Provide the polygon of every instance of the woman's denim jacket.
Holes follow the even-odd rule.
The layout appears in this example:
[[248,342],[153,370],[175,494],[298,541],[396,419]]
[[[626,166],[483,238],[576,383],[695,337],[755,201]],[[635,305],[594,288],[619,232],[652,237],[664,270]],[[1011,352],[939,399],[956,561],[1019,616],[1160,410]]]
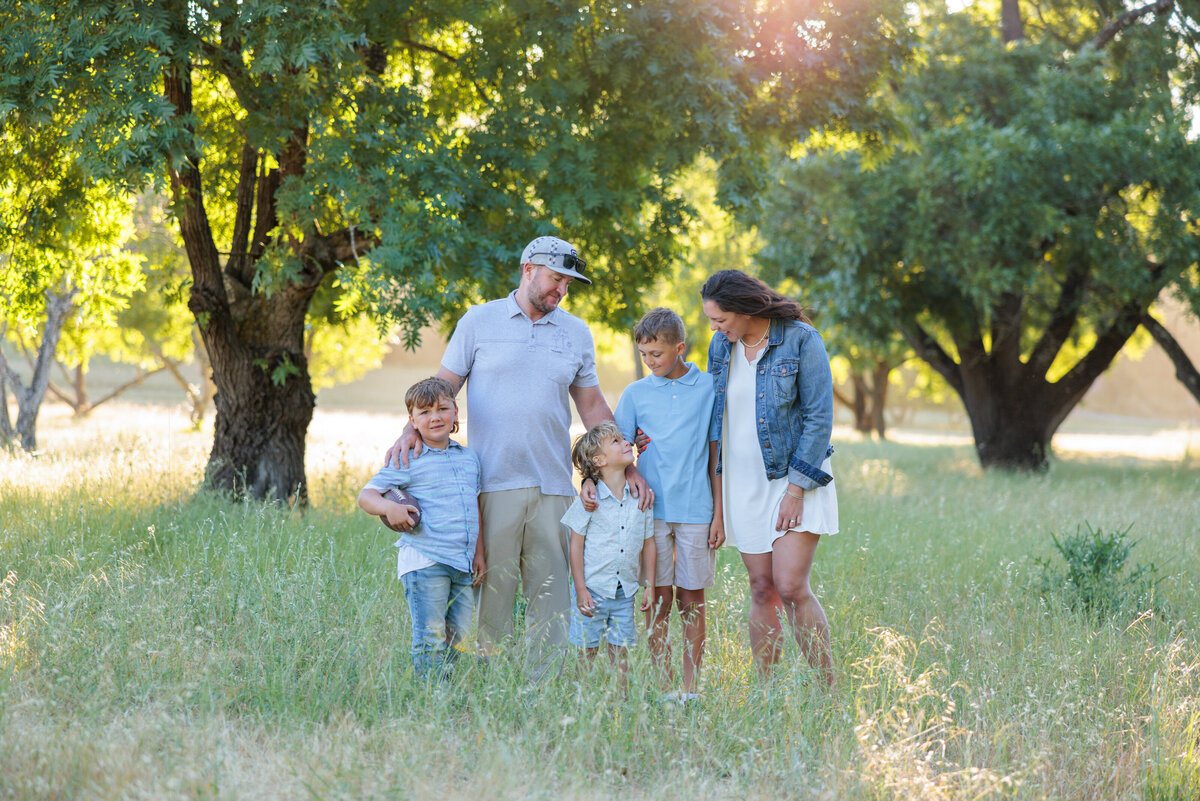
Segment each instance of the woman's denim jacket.
[[[768,479],[787,477],[791,483],[807,490],[828,484],[833,478],[820,469],[824,459],[834,452],[830,442],[833,411],[832,381],[828,357],[819,332],[806,323],[781,319],[771,319],[767,345],[757,365],[755,414],[760,445]],[[711,341],[708,357],[708,370],[714,379],[715,399],[713,412],[716,440],[720,443],[732,346],[724,334],[717,333]]]

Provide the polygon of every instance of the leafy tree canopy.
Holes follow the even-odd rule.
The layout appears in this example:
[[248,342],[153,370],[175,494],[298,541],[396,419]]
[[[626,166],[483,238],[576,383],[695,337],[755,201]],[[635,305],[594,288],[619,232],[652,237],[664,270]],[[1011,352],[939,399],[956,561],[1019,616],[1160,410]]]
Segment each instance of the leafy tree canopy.
[[1106,40],[1115,9],[1083,3],[1081,14],[1053,14],[1028,27],[1029,39],[1005,45],[992,9],[934,10],[924,18],[920,56],[913,68],[877,99],[895,111],[908,135],[889,139],[882,154],[847,136],[814,138],[783,160],[762,220],[765,264],[819,281],[813,288],[830,315],[857,329],[866,342],[885,343],[898,332],[962,397],[971,417],[980,458],[987,466],[1040,467],[1053,432],[1136,329],[1140,318],[1165,286],[1194,287],[1200,246],[1195,223],[1200,210],[1200,152],[1191,136],[1191,110],[1199,84],[1181,81],[1179,28],[1164,16],[1144,14]]

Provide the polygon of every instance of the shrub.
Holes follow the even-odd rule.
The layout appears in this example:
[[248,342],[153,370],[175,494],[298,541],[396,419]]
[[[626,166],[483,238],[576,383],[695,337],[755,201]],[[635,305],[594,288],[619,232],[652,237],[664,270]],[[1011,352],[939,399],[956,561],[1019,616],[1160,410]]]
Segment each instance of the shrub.
[[1127,570],[1130,552],[1137,542],[1126,540],[1130,528],[1105,534],[1085,523],[1086,531],[1077,528],[1075,533],[1061,539],[1052,534],[1053,544],[1065,563],[1065,569],[1052,565],[1049,559],[1037,559],[1042,571],[1038,581],[1038,589],[1044,594],[1060,594],[1071,609],[1104,618],[1121,611],[1153,609],[1163,611],[1154,598],[1157,571],[1153,564],[1137,564]]

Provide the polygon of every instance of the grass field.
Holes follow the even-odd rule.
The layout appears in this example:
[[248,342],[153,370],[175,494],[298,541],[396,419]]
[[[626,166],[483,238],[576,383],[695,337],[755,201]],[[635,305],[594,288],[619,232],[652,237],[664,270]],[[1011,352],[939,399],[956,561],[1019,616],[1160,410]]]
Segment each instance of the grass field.
[[[398,427],[395,417],[324,413],[314,422],[309,463],[313,507],[304,513],[225,502],[196,492],[211,435],[188,431],[182,415],[152,408],[115,407],[78,426],[49,414],[41,427],[42,456],[0,458],[0,799],[117,798],[652,798],[1185,799],[1200,796],[1200,491],[1200,468],[1189,450],[1173,461],[1079,455],[1058,459],[1046,476],[982,475],[968,446],[837,441],[835,461],[843,530],[819,548],[814,578],[832,625],[838,685],[825,694],[789,648],[784,665],[765,681],[751,671],[745,624],[747,591],[738,555],[723,550],[711,608],[703,701],[685,710],[663,704],[640,647],[627,690],[603,667],[583,677],[569,670],[533,684],[518,652],[460,672],[451,685],[429,695],[414,683],[407,651],[408,621],[388,533],[354,509],[354,496]],[[1158,565],[1166,614],[1134,609],[1097,621],[1032,590],[1055,535],[1070,534],[1085,523],[1106,531],[1132,526],[1133,560]]]

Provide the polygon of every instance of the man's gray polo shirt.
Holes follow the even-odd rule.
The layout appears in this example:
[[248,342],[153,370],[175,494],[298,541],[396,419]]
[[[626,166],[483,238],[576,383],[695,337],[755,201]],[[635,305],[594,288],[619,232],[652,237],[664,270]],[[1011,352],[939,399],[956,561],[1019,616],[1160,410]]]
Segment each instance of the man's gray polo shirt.
[[482,492],[537,487],[545,494],[575,496],[570,461],[570,387],[598,386],[593,340],[585,322],[559,308],[533,322],[517,305],[515,291],[507,297],[470,308],[459,321],[442,359],[442,367],[467,379],[468,443],[482,461]]

